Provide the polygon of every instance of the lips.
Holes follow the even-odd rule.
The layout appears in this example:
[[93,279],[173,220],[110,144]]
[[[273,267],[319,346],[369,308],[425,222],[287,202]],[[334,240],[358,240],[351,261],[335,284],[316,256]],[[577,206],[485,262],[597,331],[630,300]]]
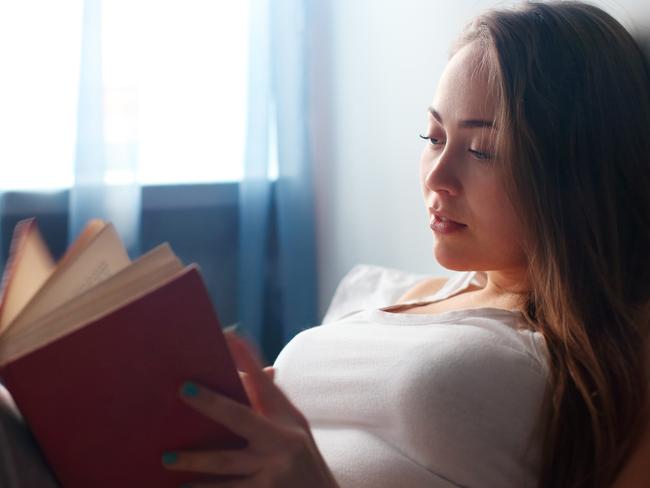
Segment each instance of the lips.
[[468,226],[453,219],[446,212],[442,212],[429,207],[430,216],[431,215],[430,227],[436,234],[448,234],[461,231]]
[[449,222],[453,224],[466,225],[459,221],[447,212],[440,210],[435,210],[433,207],[429,207],[429,212],[430,216],[435,218],[442,222]]

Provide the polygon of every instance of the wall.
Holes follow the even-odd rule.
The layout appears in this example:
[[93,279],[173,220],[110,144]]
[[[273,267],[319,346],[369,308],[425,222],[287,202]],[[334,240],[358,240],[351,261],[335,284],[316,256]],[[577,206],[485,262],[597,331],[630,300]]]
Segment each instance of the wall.
[[[311,33],[310,42],[311,140],[315,173],[320,312],[322,316],[342,276],[356,263],[370,263],[436,275],[447,274],[432,258],[432,237],[420,192],[418,177],[419,154],[423,145],[417,135],[425,130],[426,111],[446,62],[448,48],[462,28],[475,14],[485,8],[513,3],[475,0],[312,0],[310,16]],[[650,3],[644,0],[595,1],[644,39],[650,39]]]

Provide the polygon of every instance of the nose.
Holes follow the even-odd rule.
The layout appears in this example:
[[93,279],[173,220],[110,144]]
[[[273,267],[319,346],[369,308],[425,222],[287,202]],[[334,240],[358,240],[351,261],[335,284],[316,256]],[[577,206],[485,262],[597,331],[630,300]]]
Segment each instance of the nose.
[[459,169],[450,146],[446,146],[440,153],[432,155],[428,154],[426,149],[423,155],[422,161],[423,181],[426,190],[439,193],[443,192],[453,196],[459,194],[461,190],[461,184],[458,173]]

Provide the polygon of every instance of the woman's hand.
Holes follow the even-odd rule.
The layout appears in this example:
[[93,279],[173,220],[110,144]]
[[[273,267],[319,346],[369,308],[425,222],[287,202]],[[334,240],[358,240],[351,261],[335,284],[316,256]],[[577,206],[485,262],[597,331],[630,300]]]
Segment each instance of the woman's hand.
[[246,448],[234,450],[186,451],[167,453],[163,456],[163,464],[167,469],[222,475],[237,475],[243,478],[209,484],[192,484],[183,486],[198,488],[211,486],[225,488],[286,487],[334,488],[338,486],[316,447],[306,419],[273,382],[273,368],[263,369],[246,343],[232,333],[226,333],[228,344],[240,372],[241,379],[252,406],[251,408],[193,383],[186,383],[181,390],[181,395],[188,405],[249,441]]

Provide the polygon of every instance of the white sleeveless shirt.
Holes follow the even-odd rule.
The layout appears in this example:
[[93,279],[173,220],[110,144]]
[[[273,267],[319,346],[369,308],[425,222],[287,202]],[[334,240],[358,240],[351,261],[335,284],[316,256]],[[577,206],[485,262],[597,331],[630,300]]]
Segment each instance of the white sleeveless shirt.
[[[339,320],[301,332],[285,346],[275,362],[276,382],[308,419],[317,445],[341,488],[412,488],[427,487],[516,488],[535,487],[539,473],[539,452],[541,438],[536,430],[548,373],[545,344],[542,335],[528,330],[520,312],[491,308],[457,310],[428,315],[393,313],[388,308],[359,311]],[[428,303],[444,299],[473,285],[485,286],[484,272],[456,273],[436,294],[409,303]]]

